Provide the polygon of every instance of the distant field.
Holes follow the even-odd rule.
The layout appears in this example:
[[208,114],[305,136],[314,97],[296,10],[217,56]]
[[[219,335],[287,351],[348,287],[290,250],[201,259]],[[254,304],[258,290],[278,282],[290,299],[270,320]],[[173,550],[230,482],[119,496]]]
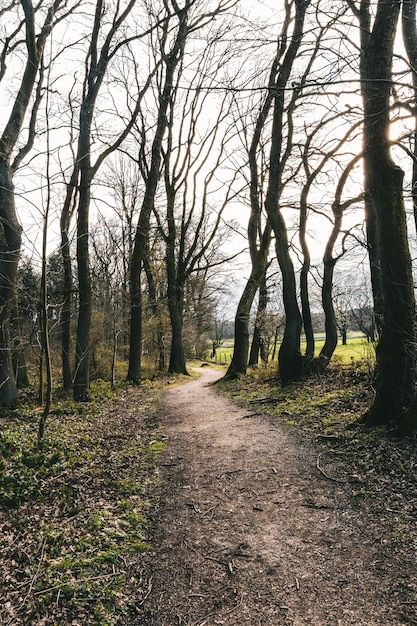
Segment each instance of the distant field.
[[[352,360],[359,360],[363,359],[370,360],[374,360],[374,346],[366,341],[363,335],[359,333],[348,333],[347,346],[343,346],[340,339],[335,351],[334,355],[346,363],[352,362]],[[229,341],[227,344],[217,350],[216,361],[220,363],[230,363],[233,352],[233,346]],[[317,356],[324,344],[324,335],[321,334],[316,337],[315,352]],[[303,341],[302,339],[301,350],[303,354]],[[207,357],[209,360],[210,352],[207,352]]]

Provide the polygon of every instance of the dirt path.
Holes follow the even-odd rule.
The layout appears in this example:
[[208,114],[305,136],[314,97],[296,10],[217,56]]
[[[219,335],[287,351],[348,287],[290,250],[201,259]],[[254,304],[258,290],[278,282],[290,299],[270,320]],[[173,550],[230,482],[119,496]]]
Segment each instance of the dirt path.
[[150,575],[142,581],[143,595],[138,623],[148,626],[258,626],[393,625],[417,624],[417,607],[412,589],[416,581],[410,578],[410,565],[401,564],[395,552],[395,543],[372,515],[355,502],[354,490],[346,474],[317,448],[309,446],[287,431],[271,424],[265,416],[254,416],[225,399],[210,385],[220,374],[202,368],[199,379],[173,389],[165,395],[162,422],[167,447],[162,459],[161,501],[155,515],[152,541],[156,551],[150,558]]

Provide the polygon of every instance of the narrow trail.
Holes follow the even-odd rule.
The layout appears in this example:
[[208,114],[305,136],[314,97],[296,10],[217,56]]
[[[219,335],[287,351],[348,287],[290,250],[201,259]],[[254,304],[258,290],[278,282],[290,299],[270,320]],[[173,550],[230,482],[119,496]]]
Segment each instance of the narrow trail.
[[138,623],[144,626],[305,626],[402,625],[417,624],[417,607],[410,602],[412,582],[401,574],[401,564],[395,553],[395,544],[355,499],[354,490],[347,476],[332,458],[320,455],[320,449],[301,441],[297,436],[270,422],[265,416],[254,415],[223,398],[211,384],[220,374],[202,367],[199,378],[169,391],[164,397],[160,421],[168,445],[161,459],[161,499],[155,514],[151,541],[156,550],[149,558],[150,576],[143,584],[145,591]]

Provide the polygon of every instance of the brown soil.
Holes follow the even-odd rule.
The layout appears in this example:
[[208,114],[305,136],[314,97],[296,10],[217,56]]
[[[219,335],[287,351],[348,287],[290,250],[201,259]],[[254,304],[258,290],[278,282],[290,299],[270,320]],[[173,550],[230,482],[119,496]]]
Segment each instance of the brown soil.
[[211,384],[220,374],[204,367],[198,379],[170,390],[164,397],[160,418],[167,446],[160,460],[161,477],[159,503],[154,513],[151,542],[155,548],[142,572],[136,604],[137,623],[146,626],[290,626],[417,625],[417,609],[415,549],[404,550],[386,517],[378,515],[365,499],[356,497],[358,489],[346,463],[317,444],[309,444],[264,416],[254,415],[223,398]]

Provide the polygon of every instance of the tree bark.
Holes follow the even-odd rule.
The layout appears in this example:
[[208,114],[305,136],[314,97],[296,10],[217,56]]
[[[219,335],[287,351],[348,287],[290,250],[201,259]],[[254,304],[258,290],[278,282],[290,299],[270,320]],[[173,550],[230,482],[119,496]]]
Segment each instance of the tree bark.
[[265,316],[268,300],[268,294],[266,282],[266,276],[264,273],[259,288],[259,296],[258,307],[255,322],[248,364],[250,366],[258,365],[259,359],[260,357],[263,363],[267,363],[268,355],[268,346],[265,345],[265,340],[263,330],[263,326],[265,322]]
[[[175,254],[175,245],[176,241],[174,223],[173,212],[169,219],[171,232],[169,233],[166,241],[167,249],[166,261],[167,279],[168,304],[171,326],[171,344],[168,371],[174,373],[188,375],[182,334],[183,330],[183,313],[184,291],[184,284],[185,278],[181,275],[181,271],[177,266]],[[168,197],[168,205],[170,203]]]
[[333,289],[333,278],[335,262],[331,255],[325,255],[324,260],[324,273],[322,287],[322,305],[325,316],[325,342],[320,352],[319,359],[319,365],[321,370],[325,369],[330,361],[336,347],[338,339],[336,314],[334,309],[332,293]]
[[17,388],[12,365],[12,351],[10,325],[10,320],[13,302],[16,295],[17,272],[21,243],[21,233],[22,229],[18,221],[15,207],[14,190],[12,179],[12,173],[7,159],[0,157],[0,266],[1,270],[0,275],[0,405],[4,407],[13,407],[17,399]]
[[[76,354],[74,384],[74,400],[79,401],[89,401],[90,369],[90,335],[92,302],[89,254],[89,215],[91,178],[90,173],[89,150],[85,154],[85,163],[80,165],[80,187],[77,220],[77,265],[79,302],[76,345]],[[89,143],[89,128],[88,130],[88,145]]]
[[159,305],[157,297],[156,281],[153,272],[148,250],[144,258],[144,268],[147,279],[149,300],[152,314],[156,321],[156,342],[158,353],[158,371],[162,373],[165,369],[165,356],[164,333],[160,316]]
[[238,304],[234,326],[234,349],[232,359],[224,378],[226,380],[230,380],[235,378],[240,375],[245,374],[247,370],[249,346],[249,325],[250,313],[253,302],[261,281],[265,273],[268,261],[268,254],[271,238],[271,226],[267,220],[259,250],[253,257],[252,262],[251,274],[250,275]]
[[63,386],[66,391],[72,387],[73,380],[71,362],[71,322],[72,312],[73,286],[72,263],[69,236],[69,231],[72,217],[75,205],[75,196],[78,192],[78,178],[79,174],[78,165],[76,165],[72,173],[71,178],[67,185],[66,196],[62,210],[60,220],[61,244],[61,253],[63,269],[63,298],[60,323],[61,331],[61,355]]
[[311,257],[306,235],[307,221],[307,197],[309,189],[307,184],[303,189],[301,196],[300,209],[300,214],[299,237],[300,245],[303,256],[303,261],[300,274],[300,290],[301,310],[306,342],[305,357],[309,360],[313,359],[315,350],[315,343],[311,312],[308,283],[308,279],[311,265]]

